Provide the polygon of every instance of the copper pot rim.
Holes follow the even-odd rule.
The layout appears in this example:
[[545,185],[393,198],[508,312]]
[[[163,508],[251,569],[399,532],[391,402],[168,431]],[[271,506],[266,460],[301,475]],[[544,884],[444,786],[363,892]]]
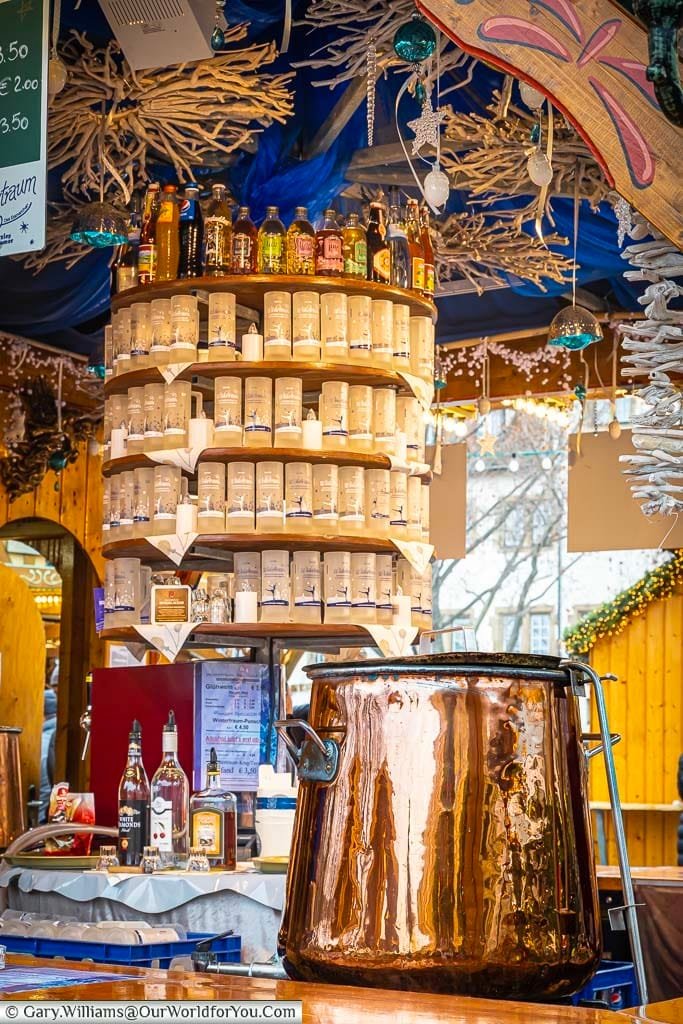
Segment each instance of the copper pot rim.
[[512,653],[477,652],[452,652],[447,654],[421,655],[396,659],[379,659],[338,663],[326,663],[308,666],[304,670],[313,681],[351,675],[378,676],[394,673],[421,675],[425,673],[441,675],[452,674],[456,670],[459,675],[498,675],[550,680],[566,685],[571,681],[568,669],[563,666],[562,659],[553,656]]

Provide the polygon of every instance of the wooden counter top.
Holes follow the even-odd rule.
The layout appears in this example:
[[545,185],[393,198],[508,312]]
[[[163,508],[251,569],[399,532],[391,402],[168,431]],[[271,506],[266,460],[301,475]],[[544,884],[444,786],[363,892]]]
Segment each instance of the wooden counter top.
[[[631,867],[632,881],[642,884],[666,884],[683,885],[683,868],[669,865],[654,867]],[[621,881],[618,867],[610,865],[598,865],[596,869],[599,889],[603,891],[617,891],[621,889]]]
[[[18,993],[0,998],[69,1001],[80,998],[88,1000],[217,1000],[270,999],[303,1000],[303,1024],[378,1024],[389,1021],[399,1024],[530,1024],[612,1024],[649,1020],[633,1011],[615,1012],[580,1008],[538,1005],[450,996],[310,984],[126,968],[38,959],[21,956],[8,956],[8,965],[63,967],[86,972],[111,973],[112,981]],[[681,1024],[681,1018],[655,1018],[670,1024]],[[133,979],[116,979],[119,974],[136,975]]]

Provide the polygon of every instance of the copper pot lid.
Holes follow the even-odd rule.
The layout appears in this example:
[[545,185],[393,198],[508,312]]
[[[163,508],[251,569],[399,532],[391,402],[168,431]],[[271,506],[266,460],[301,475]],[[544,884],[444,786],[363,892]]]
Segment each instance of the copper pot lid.
[[562,659],[552,656],[517,653],[453,652],[442,654],[424,655],[392,659],[377,659],[354,662],[332,663],[309,666],[305,670],[313,680],[352,675],[380,676],[389,673],[414,674],[451,674],[455,671],[460,675],[495,675],[555,679],[566,684],[569,680],[568,670],[562,665]]

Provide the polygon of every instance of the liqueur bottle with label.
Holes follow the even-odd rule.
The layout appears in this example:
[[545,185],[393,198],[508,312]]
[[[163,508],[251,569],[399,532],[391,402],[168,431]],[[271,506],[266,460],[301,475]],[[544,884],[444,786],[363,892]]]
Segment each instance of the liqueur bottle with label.
[[408,239],[402,216],[397,189],[392,189],[392,194],[387,233],[387,238],[389,246],[391,266],[390,283],[398,287],[408,288],[410,284],[410,253]]
[[237,812],[235,795],[224,790],[221,785],[221,770],[217,758],[216,750],[211,747],[209,760],[206,767],[207,783],[206,787],[193,795],[190,804],[190,829],[191,847],[200,849],[206,856],[211,866],[234,871],[236,865],[236,841],[237,833],[236,824]]
[[158,848],[162,867],[176,867],[188,858],[188,844],[189,786],[187,777],[177,758],[178,736],[174,713],[171,709],[162,734],[162,760],[151,782],[151,806],[150,843]]
[[287,273],[293,275],[315,275],[316,238],[315,232],[308,219],[308,210],[304,207],[296,207],[295,212],[295,217],[287,232]]
[[202,270],[203,220],[199,199],[199,186],[194,183],[188,183],[185,188],[180,208],[180,251],[179,274],[180,278],[191,278],[201,276]]
[[417,200],[410,198],[407,201],[407,221],[406,226],[410,257],[410,287],[420,293],[424,293],[425,259],[419,217],[419,209]]
[[424,257],[424,295],[428,298],[433,298],[435,290],[435,269],[434,252],[431,237],[428,208],[425,204],[421,209],[420,213],[421,235]]
[[156,266],[155,281],[168,281],[177,279],[178,273],[180,249],[179,244],[179,205],[176,186],[168,184],[164,186],[156,222],[155,238],[156,246]]
[[231,274],[250,274],[257,272],[258,236],[258,231],[250,216],[249,206],[241,206],[238,210],[237,217],[232,229],[231,254]]
[[266,210],[266,218],[259,229],[258,238],[258,269],[260,273],[281,274],[286,273],[286,231],[284,225],[280,219],[278,207],[269,205]]
[[112,276],[113,292],[117,294],[128,289],[136,286],[138,281],[138,270],[137,263],[141,229],[139,196],[136,192],[133,197],[131,209],[127,243],[117,247]]
[[382,203],[378,200],[371,203],[367,231],[367,280],[375,282],[389,284],[391,274],[390,253],[386,235],[385,211]]
[[365,227],[359,221],[358,214],[350,214],[343,230],[343,244],[344,276],[365,280],[367,274],[367,244]]
[[145,200],[138,253],[138,284],[143,285],[150,284],[155,280],[156,272],[156,220],[158,215],[159,205],[160,187],[158,183],[151,183],[147,190]]
[[137,867],[140,862],[144,847],[149,845],[149,818],[150,788],[142,760],[141,745],[141,727],[138,721],[134,720],[130,731],[127,762],[120,781],[118,795],[118,828],[119,832],[118,853],[120,865],[128,867]]
[[327,209],[324,214],[323,226],[316,232],[316,273],[325,276],[341,276],[344,270],[343,249],[343,239],[342,232],[337,223],[335,211],[331,209]]
[[212,196],[207,208],[204,225],[204,269],[207,276],[224,276],[230,272],[232,219],[224,185],[216,182],[212,187]]

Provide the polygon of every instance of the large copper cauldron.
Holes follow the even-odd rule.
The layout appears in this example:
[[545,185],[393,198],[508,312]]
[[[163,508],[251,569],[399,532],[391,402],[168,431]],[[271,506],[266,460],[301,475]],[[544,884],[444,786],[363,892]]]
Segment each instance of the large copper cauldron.
[[558,996],[576,991],[593,974],[600,957],[599,915],[588,804],[586,762],[569,672],[554,658],[513,655],[454,654],[390,661],[319,665],[308,670],[314,680],[307,737],[299,749],[283,729],[299,766],[300,787],[280,944],[287,971],[293,977],[327,982],[509,997]]

